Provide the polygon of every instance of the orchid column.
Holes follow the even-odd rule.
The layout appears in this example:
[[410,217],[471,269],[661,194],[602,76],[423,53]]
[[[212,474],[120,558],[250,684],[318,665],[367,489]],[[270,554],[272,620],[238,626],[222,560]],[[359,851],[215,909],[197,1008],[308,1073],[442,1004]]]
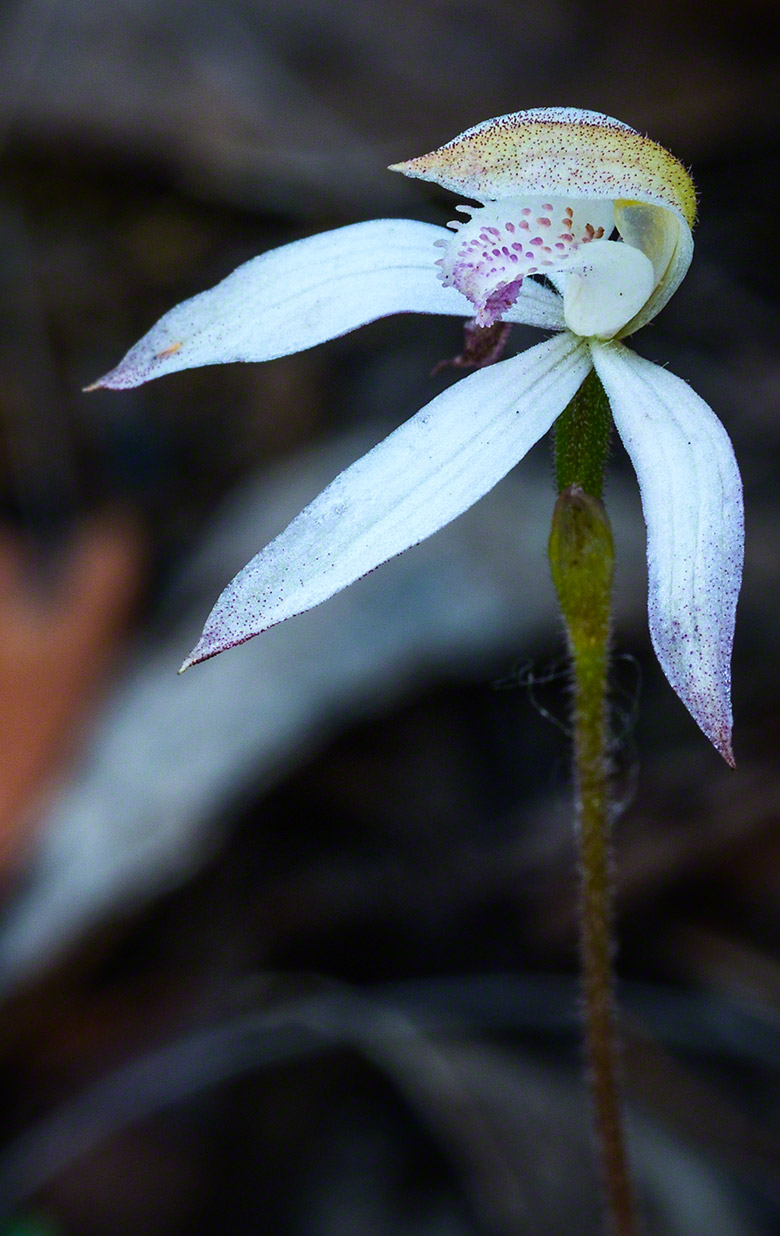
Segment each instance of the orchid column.
[[[611,417],[638,475],[647,530],[649,629],[655,652],[671,686],[719,753],[731,764],[730,657],[742,563],[743,522],[740,478],[728,436],[713,412],[686,384],[666,370],[638,357],[621,343],[660,312],[685,275],[692,259],[695,192],[686,168],[662,147],[619,121],[591,111],[543,107],[482,122],[432,153],[394,166],[393,171],[432,181],[479,204],[457,207],[467,217],[442,228],[409,220],[375,220],[311,237],[253,259],[213,288],[171,309],[93,388],[123,389],[181,369],[222,362],[271,360],[324,342],[378,317],[397,312],[445,313],[467,321],[467,348],[460,359],[478,370],[439,395],[336,479],[227,585],[182,669],[214,656],[319,603],[458,516],[499,482],[555,423],[559,497],[549,550],[567,629],[577,688],[576,739],[583,863],[583,946],[594,1092],[612,1228],[622,1236],[635,1230],[621,1138],[612,1049],[609,904],[606,856],[608,800],[604,703],[612,548],[600,496]],[[522,354],[500,361],[508,323],[526,323],[554,334]]]

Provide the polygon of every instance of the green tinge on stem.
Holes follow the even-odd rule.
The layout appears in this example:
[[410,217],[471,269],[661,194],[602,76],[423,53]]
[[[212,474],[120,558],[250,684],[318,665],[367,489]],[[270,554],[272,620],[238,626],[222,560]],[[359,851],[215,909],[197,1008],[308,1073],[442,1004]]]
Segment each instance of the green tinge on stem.
[[555,505],[549,544],[549,555],[554,583],[577,665],[584,666],[593,657],[605,664],[610,625],[610,606],[614,556],[611,530],[605,509],[599,498],[588,493],[581,484],[575,482],[562,491]]
[[557,488],[560,493],[573,485],[578,485],[588,494],[598,499],[602,497],[605,466],[609,448],[612,424],[611,412],[606,394],[596,372],[592,370],[555,424],[555,451],[554,456]]
[[555,463],[560,492],[553,515],[549,547],[551,569],[565,623],[574,679],[574,733],[580,863],[580,930],[586,1042],[592,1100],[610,1228],[616,1236],[635,1236],[637,1230],[633,1195],[625,1148],[619,1086],[612,967],[612,899],[609,846],[608,720],[606,707],[611,597],[614,558],[611,528],[601,497],[611,422],[608,403],[599,379],[592,372],[556,424]]

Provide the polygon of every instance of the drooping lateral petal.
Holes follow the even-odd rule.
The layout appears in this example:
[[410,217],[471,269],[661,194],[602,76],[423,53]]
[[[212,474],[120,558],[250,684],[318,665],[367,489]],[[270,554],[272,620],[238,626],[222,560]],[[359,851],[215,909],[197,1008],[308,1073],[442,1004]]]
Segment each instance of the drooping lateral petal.
[[[454,288],[445,288],[438,277],[436,240],[451,238],[447,229],[411,220],[376,220],[340,228],[294,242],[248,261],[214,287],[172,308],[128,353],[120,364],[89,388],[125,389],[179,370],[222,362],[267,360],[301,351],[383,316],[400,312],[439,313],[470,317],[474,311],[469,301]],[[553,291],[530,282],[524,298],[514,306],[513,321],[554,328],[562,327],[562,306]]]
[[513,358],[464,378],[435,399],[355,464],[342,473],[269,545],[238,574],[219,599],[208,620],[203,635],[182,669],[242,642],[283,620],[313,607],[390,558],[422,540],[458,516],[492,488],[548,429],[579,387],[592,365],[586,345],[566,332]]
[[590,345],[595,367],[607,393],[617,428],[635,468],[639,481],[646,524],[649,577],[648,609],[651,638],[663,671],[688,710],[725,759],[733,765],[731,738],[730,665],[737,599],[741,580],[744,530],[741,480],[729,437],[712,410],[684,381],[617,343]]

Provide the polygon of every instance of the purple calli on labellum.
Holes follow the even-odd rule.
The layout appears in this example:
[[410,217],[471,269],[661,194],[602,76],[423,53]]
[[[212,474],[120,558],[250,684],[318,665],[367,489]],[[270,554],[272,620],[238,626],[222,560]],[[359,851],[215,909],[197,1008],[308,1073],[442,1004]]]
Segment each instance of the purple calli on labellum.
[[639,357],[621,342],[654,317],[678,287],[692,259],[696,193],[685,167],[663,148],[619,121],[588,110],[542,108],[502,116],[473,127],[438,150],[392,168],[465,195],[478,205],[458,207],[464,218],[442,228],[409,220],[380,220],[348,226],[290,244],[247,262],[216,286],[171,309],[116,367],[90,388],[125,389],[177,370],[220,362],[267,360],[311,347],[387,314],[414,311],[459,316],[485,328],[515,321],[555,332],[551,339],[472,374],[445,391],[340,476],[238,574],[221,595],[183,669],[240,643],[283,620],[317,605],[376,566],[435,532],[487,493],[553,424],[593,367],[606,389],[616,427],[637,472],[647,528],[650,635],[669,683],[718,750],[731,765],[730,660],[743,551],[743,512],[739,473],[728,436],[710,408],[681,379]]

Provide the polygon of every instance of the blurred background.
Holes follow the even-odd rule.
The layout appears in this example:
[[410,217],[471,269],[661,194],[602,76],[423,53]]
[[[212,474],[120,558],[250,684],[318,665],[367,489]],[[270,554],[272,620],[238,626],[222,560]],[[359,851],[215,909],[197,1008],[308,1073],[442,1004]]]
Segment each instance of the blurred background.
[[[664,0],[600,11],[577,0],[4,0],[0,5],[0,993],[0,1233],[31,1236],[268,1232],[284,1236],[489,1236],[597,1234],[599,1219],[578,1028],[574,852],[562,640],[544,553],[553,499],[549,445],[543,442],[497,490],[448,529],[320,608],[178,678],[175,672],[222,586],[337,472],[452,381],[453,371],[430,372],[462,347],[456,319],[390,318],[315,350],[266,365],[194,370],[128,393],[81,395],[165,310],[263,250],[325,228],[378,216],[450,219],[453,201],[437,189],[387,174],[386,164],[435,147],[478,120],[529,106],[562,104],[602,110],[648,132],[693,168],[702,199],[694,268],[670,305],[635,345],[685,379],[717,410],[733,439],[746,486],[747,558],[734,664],[736,774],[718,760],[665,682],[648,645],[643,527],[634,476],[616,443],[606,492],[618,550],[613,690],[621,995],[631,1146],[649,1236],[762,1236],[778,1224],[777,717],[776,353],[773,336],[777,59],[764,2],[714,6]],[[514,350],[538,337],[515,327]]]

